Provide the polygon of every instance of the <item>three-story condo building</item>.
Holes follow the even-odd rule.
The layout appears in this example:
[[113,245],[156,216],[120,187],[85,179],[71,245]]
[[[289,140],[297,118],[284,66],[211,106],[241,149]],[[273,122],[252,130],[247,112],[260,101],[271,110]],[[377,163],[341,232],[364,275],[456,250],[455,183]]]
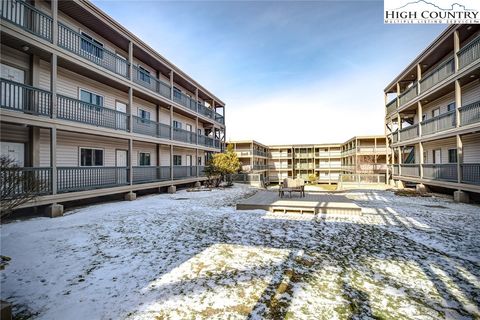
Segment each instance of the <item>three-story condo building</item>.
[[434,186],[455,190],[455,199],[468,202],[468,192],[480,193],[480,25],[451,25],[443,32],[384,89],[386,106],[385,127],[391,152],[388,158],[389,176],[401,185],[405,182],[416,183],[421,187]]
[[42,182],[41,196],[27,205],[54,204],[72,200],[124,192],[131,199],[135,190],[191,183],[203,180],[203,166],[210,155],[225,148],[225,103],[87,0],[64,1],[34,1],[6,0],[1,2],[1,87],[1,155],[10,157],[22,169],[22,174],[34,176]]
[[228,144],[232,146],[238,157],[240,161],[242,166],[241,170],[244,172],[259,173],[265,177],[267,172],[268,167],[267,163],[268,157],[268,147],[256,141],[252,140],[242,141],[228,142]]

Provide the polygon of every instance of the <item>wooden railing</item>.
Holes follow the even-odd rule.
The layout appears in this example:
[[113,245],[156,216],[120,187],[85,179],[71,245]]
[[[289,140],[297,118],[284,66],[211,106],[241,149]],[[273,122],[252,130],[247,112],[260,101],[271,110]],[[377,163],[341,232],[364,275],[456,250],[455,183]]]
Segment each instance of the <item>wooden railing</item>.
[[423,136],[443,131],[449,129],[456,127],[456,112],[457,111],[454,110],[444,113],[432,118],[421,122],[422,130],[422,136]]
[[464,163],[462,164],[461,165],[461,183],[480,185],[480,164],[478,163]]
[[52,169],[48,167],[16,167],[12,168],[5,168],[0,171],[0,199],[14,199],[25,194],[36,195],[44,195],[52,193],[51,185]]
[[402,164],[400,165],[401,175],[404,176],[419,177],[420,175],[419,164]]
[[133,169],[133,184],[137,184],[153,182],[171,180],[171,175],[170,166],[135,166],[131,169]]
[[101,188],[106,188],[125,185],[129,184],[128,177],[128,168],[124,167],[57,167],[57,191],[60,193],[89,190]]
[[469,65],[480,58],[480,36],[477,36],[477,37],[465,46],[457,53],[459,62],[459,69],[462,69]]
[[178,128],[173,128],[173,135],[172,139],[178,141],[189,143],[196,144],[196,134],[193,132],[186,130]]
[[132,127],[134,133],[137,133],[165,139],[170,139],[170,127],[171,126],[146,119],[144,119],[133,115],[133,123]]
[[478,101],[467,105],[463,106],[459,108],[460,116],[460,125],[462,126],[474,123],[480,122],[480,101]]
[[399,104],[398,106],[400,107],[402,106],[413,99],[417,96],[417,83],[415,83],[415,84],[401,94],[398,98]]
[[400,141],[404,141],[412,139],[417,138],[419,133],[418,130],[418,124],[417,124],[404,128],[400,129],[399,131],[400,137]]
[[196,166],[175,166],[174,164],[173,169],[173,179],[182,179],[186,178],[195,177],[197,176],[196,170]]
[[49,16],[31,5],[25,1],[15,0],[2,0],[0,3],[0,15],[2,19],[14,24],[25,30],[46,40],[52,43],[52,33],[53,19]]
[[455,66],[453,57],[450,57],[448,60],[442,63],[432,71],[423,76],[422,80],[420,82],[420,88],[422,93],[428,90],[447,78],[455,72]]
[[169,99],[171,99],[171,87],[167,84],[153,76],[135,66],[132,66],[133,70],[132,77],[134,82]]
[[122,76],[122,77],[129,78],[129,69],[130,65],[127,60],[113,52],[99,45],[83,35],[75,31],[62,23],[58,23],[58,45],[63,48],[96,64],[110,71]]
[[422,164],[423,172],[423,178],[427,179],[440,180],[457,182],[458,176],[457,170],[457,166],[456,162],[451,164]]
[[386,112],[387,116],[395,112],[397,108],[397,98],[395,98],[395,99],[387,103],[386,108]]
[[128,131],[129,116],[125,113],[112,109],[87,103],[82,101],[61,95],[57,95],[57,118],[91,125],[95,126],[108,128],[117,130]]
[[1,78],[0,81],[0,104],[1,108],[39,115],[50,116],[51,114],[51,102],[52,96],[50,92],[16,82]]

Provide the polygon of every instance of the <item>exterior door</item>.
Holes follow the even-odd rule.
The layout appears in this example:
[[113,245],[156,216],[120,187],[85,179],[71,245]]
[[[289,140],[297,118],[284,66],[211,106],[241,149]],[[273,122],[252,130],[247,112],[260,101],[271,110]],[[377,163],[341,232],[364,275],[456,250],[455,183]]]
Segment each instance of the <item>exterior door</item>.
[[120,184],[126,184],[127,182],[127,171],[122,169],[127,167],[128,163],[127,158],[128,153],[127,150],[118,150],[117,148],[116,153],[116,165],[117,169],[116,171],[117,179],[117,183]]
[[433,150],[433,163],[436,164],[440,164],[441,162],[441,149],[435,149],[437,150]]
[[20,167],[24,167],[25,147],[23,143],[3,142],[1,142],[0,147],[1,150],[0,153],[3,156],[5,156],[14,161],[14,165],[15,164]]
[[127,104],[124,103],[119,101],[116,101],[116,111],[120,112],[122,113],[116,113],[116,120],[115,118],[116,124],[116,128],[119,129],[123,130],[127,130],[127,119],[126,114],[127,108]]
[[[26,93],[22,87],[13,85],[8,83],[2,83],[1,94],[1,105],[13,109],[23,110],[25,107],[23,106],[24,102],[24,97],[25,93]],[[19,83],[24,84],[25,78],[25,73],[23,70],[7,65],[1,64],[1,77],[8,80]]]
[[[186,129],[188,132],[192,132],[192,125],[188,124],[186,124]],[[188,142],[192,143],[193,142],[195,141],[191,141],[192,137],[192,136],[190,133],[187,138]]]
[[186,158],[187,174],[189,176],[193,175],[192,174],[192,157],[191,155],[187,155]]

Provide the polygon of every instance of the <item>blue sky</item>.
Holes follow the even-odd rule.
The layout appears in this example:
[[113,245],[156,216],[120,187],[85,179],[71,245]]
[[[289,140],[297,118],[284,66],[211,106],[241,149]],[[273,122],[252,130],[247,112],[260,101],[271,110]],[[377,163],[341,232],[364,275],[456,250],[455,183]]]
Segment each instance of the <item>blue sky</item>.
[[384,134],[383,119],[384,115],[383,88],[444,29],[446,25],[383,25],[383,1],[126,1],[95,0],[95,4],[219,97],[226,103],[227,139],[255,139],[266,144],[342,142],[355,135]]

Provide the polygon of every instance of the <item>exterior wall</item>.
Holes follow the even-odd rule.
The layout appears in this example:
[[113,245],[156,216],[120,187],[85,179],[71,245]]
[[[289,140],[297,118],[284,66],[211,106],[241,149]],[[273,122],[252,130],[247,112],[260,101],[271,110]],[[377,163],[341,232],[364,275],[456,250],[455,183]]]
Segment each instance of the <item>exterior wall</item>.
[[480,133],[474,133],[476,134],[472,134],[466,135],[462,137],[463,147],[463,162],[466,163],[479,163],[480,155]]
[[[424,157],[424,164],[433,164],[433,151],[440,149],[441,151],[441,159],[439,163],[445,164],[448,163],[448,149],[456,149],[456,137],[450,137],[452,138],[445,139],[426,142],[423,145],[424,153],[427,157]],[[418,159],[415,163],[419,163],[419,159]]]
[[27,85],[29,82],[28,80],[30,77],[31,70],[30,65],[30,59],[29,55],[25,53],[2,44],[0,48],[1,52],[0,58],[0,62],[3,64],[9,65],[25,71],[25,78]]
[[462,88],[462,106],[464,106],[480,100],[480,79],[478,79],[474,81],[463,87]]
[[134,141],[132,153],[133,151],[132,165],[135,166],[139,166],[140,153],[150,153],[150,166],[157,166],[157,149],[155,144],[139,142],[135,142]]

